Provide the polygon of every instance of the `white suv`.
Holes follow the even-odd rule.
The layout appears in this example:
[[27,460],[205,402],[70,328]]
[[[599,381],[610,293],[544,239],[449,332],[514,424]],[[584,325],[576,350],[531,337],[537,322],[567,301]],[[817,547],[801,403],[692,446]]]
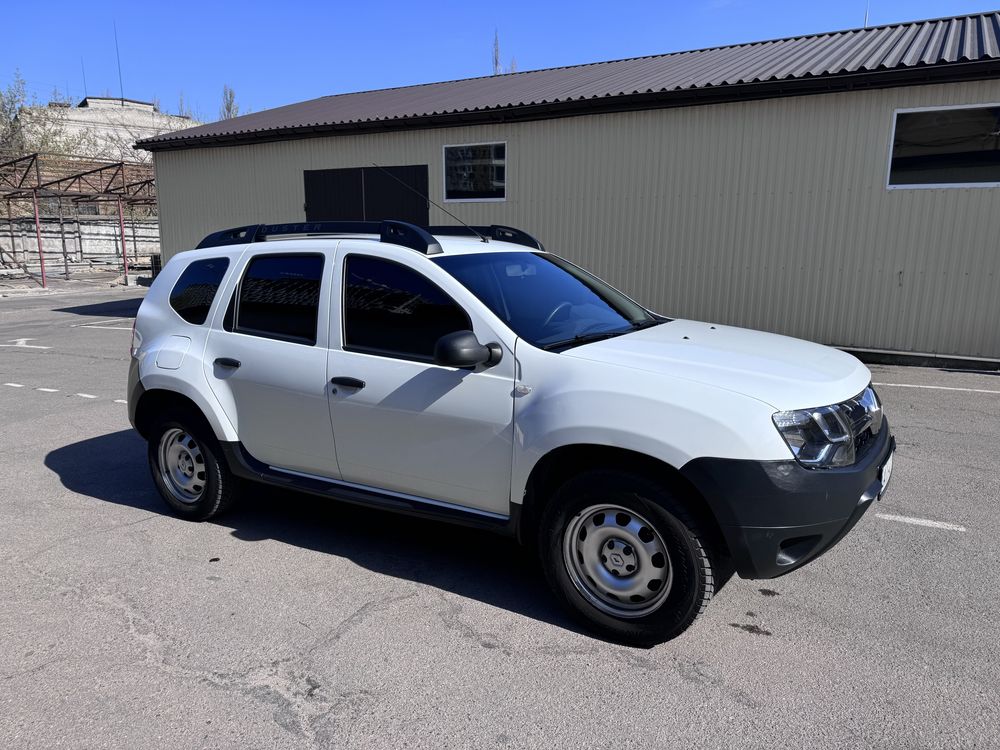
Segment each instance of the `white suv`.
[[704,610],[725,570],[747,578],[769,578],[789,572],[829,549],[848,532],[889,483],[894,442],[864,364],[842,351],[777,335],[656,315],[518,230],[497,226],[424,228],[388,222],[254,225],[219,232],[169,261],[150,288],[136,319],[129,382],[129,420],[148,442],[152,476],[164,500],[179,516],[202,521],[228,508],[238,493],[237,480],[250,480],[415,515],[495,530],[535,546],[556,596],[592,628],[619,641],[647,645],[678,636]]

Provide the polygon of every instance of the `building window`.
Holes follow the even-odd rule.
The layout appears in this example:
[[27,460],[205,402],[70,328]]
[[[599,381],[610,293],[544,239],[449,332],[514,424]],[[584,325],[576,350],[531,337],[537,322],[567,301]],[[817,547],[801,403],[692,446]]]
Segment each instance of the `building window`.
[[444,146],[444,197],[446,201],[501,201],[506,199],[506,143],[488,143]]
[[170,304],[180,317],[189,323],[200,325],[205,322],[212,304],[229,263],[227,257],[193,261],[182,273],[172,290],[169,299]]
[[1000,105],[896,112],[896,116],[888,183],[890,187],[1000,186]]
[[436,341],[446,334],[462,330],[471,330],[471,323],[464,310],[436,285],[420,274],[392,261],[357,255],[347,257],[344,275],[344,321],[345,349],[421,361],[432,362]]
[[248,265],[235,298],[235,332],[309,345],[316,343],[319,300],[324,259],[320,254],[299,255],[284,254],[255,256]]

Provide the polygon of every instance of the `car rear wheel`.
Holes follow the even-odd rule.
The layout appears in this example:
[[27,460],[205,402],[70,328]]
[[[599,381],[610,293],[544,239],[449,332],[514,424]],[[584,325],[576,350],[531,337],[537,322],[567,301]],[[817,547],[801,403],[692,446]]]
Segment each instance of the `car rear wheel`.
[[152,476],[161,497],[176,515],[193,520],[205,520],[228,510],[234,499],[236,481],[226,465],[217,442],[204,421],[192,414],[183,412],[159,419],[149,434],[148,455]]
[[616,471],[592,471],[575,477],[562,486],[547,505],[540,528],[540,551],[547,579],[560,600],[591,629],[615,641],[647,647],[674,638],[687,629],[707,606],[716,584],[704,534],[679,497],[670,488],[637,475]]

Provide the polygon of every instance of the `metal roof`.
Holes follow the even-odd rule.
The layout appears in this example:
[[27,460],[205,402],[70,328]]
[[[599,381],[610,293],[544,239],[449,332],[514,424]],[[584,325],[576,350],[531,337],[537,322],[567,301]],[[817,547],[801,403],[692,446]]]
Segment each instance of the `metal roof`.
[[795,94],[865,86],[870,87],[1000,75],[1000,10],[980,14],[911,22],[590,64],[328,96],[140,140],[136,147],[153,150],[290,138],[341,131],[378,130],[502,120],[530,119],[602,111],[680,105],[690,103]]

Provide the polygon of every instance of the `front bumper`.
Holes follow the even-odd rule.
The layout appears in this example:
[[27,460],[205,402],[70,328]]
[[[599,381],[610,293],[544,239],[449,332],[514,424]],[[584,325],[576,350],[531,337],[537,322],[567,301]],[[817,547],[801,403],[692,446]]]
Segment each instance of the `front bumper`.
[[896,447],[886,419],[874,445],[858,463],[850,467],[820,470],[805,468],[795,461],[750,461],[714,458],[695,459],[684,466],[681,472],[703,496],[714,514],[740,577],[758,579],[777,577],[804,565],[832,547],[844,537],[879,496],[882,490],[880,471]]

